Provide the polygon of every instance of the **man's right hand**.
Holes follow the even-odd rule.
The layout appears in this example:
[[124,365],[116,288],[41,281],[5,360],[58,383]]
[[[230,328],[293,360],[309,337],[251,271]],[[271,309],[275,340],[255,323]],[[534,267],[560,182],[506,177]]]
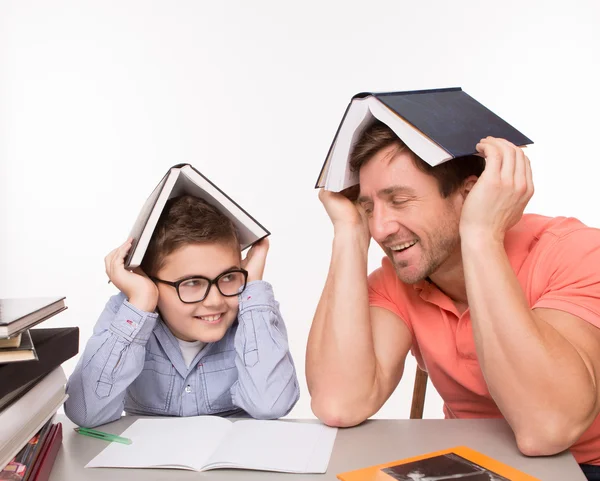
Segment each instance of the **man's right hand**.
[[332,426],[347,427],[359,424],[379,410],[395,389],[403,373],[404,360],[411,346],[412,338],[410,330],[397,314],[382,308],[369,306],[369,290],[367,274],[369,238],[368,219],[362,207],[351,201],[354,197],[348,190],[338,193],[321,190],[318,195],[334,225],[335,233],[332,248],[332,255],[327,278],[312,324],[307,344],[306,359],[306,377],[311,399],[311,407],[316,416],[324,423]]
[[319,192],[319,198],[326,210],[333,224],[336,231],[341,229],[348,228],[352,230],[356,230],[362,233],[368,241],[370,237],[366,215],[350,200],[342,194],[322,189]]
[[129,302],[140,310],[148,312],[152,312],[156,309],[158,301],[158,288],[139,267],[132,271],[125,269],[124,264],[125,259],[132,245],[133,239],[128,239],[124,244],[110,252],[105,258],[105,266],[106,272],[111,282],[122,292],[127,296]]

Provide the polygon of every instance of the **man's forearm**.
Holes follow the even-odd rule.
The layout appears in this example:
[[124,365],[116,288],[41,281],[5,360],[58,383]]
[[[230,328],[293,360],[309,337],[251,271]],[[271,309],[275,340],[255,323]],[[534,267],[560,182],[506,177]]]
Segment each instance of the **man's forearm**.
[[479,237],[475,241],[463,237],[462,244],[463,265],[476,347],[481,367],[491,394],[519,439],[526,445],[532,438],[548,440],[542,454],[565,449],[570,437],[578,437],[595,408],[596,399],[591,384],[591,375],[578,351],[551,325],[539,318],[530,308],[516,276],[511,268],[503,244]]
[[365,404],[364,397],[372,395],[376,375],[376,361],[369,315],[368,287],[367,282],[367,258],[368,244],[360,231],[348,229],[336,233],[334,240],[331,264],[325,287],[314,318],[308,341],[306,369],[309,390],[313,399],[313,409],[318,409],[328,402],[335,405],[361,406]]

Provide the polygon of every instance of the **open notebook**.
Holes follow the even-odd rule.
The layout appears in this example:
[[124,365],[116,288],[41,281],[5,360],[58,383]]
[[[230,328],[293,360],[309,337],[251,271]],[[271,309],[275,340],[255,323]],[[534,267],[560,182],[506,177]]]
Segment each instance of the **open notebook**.
[[98,467],[186,469],[200,471],[223,468],[245,469],[294,473],[326,473],[337,430],[320,424],[282,421],[240,420],[234,421],[214,416],[197,416],[199,417],[139,419],[120,435],[133,440],[131,445],[112,443],[87,464],[86,468]]

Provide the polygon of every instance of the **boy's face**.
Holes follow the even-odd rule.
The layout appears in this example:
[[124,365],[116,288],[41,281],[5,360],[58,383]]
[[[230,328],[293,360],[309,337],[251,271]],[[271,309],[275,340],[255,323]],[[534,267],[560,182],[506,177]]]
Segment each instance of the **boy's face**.
[[[221,294],[215,285],[212,285],[206,298],[201,302],[190,304],[183,303],[179,298],[176,289],[169,285],[158,283],[159,296],[158,305],[162,318],[175,336],[183,341],[194,341],[198,340],[206,343],[215,342],[223,338],[227,330],[235,321],[238,311],[238,296],[226,297]],[[183,278],[196,275],[214,279],[220,274],[232,268],[239,268],[241,260],[240,250],[232,246],[213,243],[209,244],[192,244],[181,247],[166,257],[163,268],[157,273],[157,277],[164,280],[175,282]]]

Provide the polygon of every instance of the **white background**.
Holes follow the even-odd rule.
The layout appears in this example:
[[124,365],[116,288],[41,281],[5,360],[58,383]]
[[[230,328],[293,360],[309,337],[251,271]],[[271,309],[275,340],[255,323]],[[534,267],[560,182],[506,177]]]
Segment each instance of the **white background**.
[[[83,347],[107,298],[116,291],[104,274],[103,257],[125,239],[147,195],[171,165],[189,161],[235,199],[273,233],[266,275],[280,300],[303,393],[291,416],[312,417],[304,376],[304,354],[309,327],[327,271],[333,231],[312,187],[350,96],[361,91],[403,90],[459,86],[535,141],[528,151],[532,160],[537,190],[528,210],[548,215],[572,215],[598,228],[600,221],[598,206],[600,10],[598,1],[364,1],[102,1],[0,1],[0,297],[66,295],[69,309],[46,323],[47,327],[79,325]],[[409,358],[405,378],[378,416],[403,418],[409,415],[415,363]],[[441,417],[441,400],[430,388],[424,417]],[[382,254],[375,244],[370,254],[370,269],[378,267]],[[74,367],[74,359],[64,365],[68,375]]]

